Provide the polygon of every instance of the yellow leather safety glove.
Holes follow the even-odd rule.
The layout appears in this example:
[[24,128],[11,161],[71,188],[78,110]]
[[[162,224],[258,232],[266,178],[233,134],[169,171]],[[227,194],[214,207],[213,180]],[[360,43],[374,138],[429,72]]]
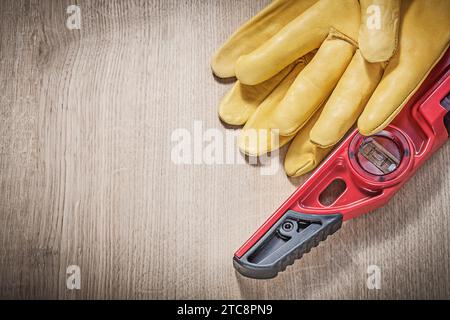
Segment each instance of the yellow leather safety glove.
[[[239,143],[241,151],[250,155],[260,155],[292,141],[285,160],[285,168],[288,175],[298,176],[315,168],[331,149],[357,121],[360,132],[365,135],[371,135],[385,128],[400,111],[408,99],[413,94],[448,47],[450,36],[450,21],[447,16],[450,11],[450,0],[442,0],[275,0],[269,6],[239,29],[216,53],[212,62],[213,72],[220,77],[237,77],[238,81],[221,103],[219,113],[224,122],[234,125],[245,124]],[[246,133],[255,129],[276,130],[280,135],[280,143],[274,146],[266,136],[260,137],[258,143],[250,143]]]

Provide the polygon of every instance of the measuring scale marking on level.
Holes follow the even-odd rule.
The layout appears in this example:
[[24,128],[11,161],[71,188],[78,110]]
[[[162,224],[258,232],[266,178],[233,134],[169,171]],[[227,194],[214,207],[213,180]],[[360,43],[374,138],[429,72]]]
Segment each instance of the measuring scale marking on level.
[[[449,50],[435,67],[419,89],[405,106],[403,110],[386,129],[372,136],[363,136],[356,130],[349,135],[312,175],[307,181],[296,190],[234,255],[233,263],[237,271],[245,276],[264,279],[274,277],[299,258],[339,229],[343,222],[379,208],[388,202],[392,197],[414,174],[428,158],[448,140],[450,133],[450,51]],[[321,195],[336,181],[344,181],[345,189],[334,200],[331,204],[322,204]]]

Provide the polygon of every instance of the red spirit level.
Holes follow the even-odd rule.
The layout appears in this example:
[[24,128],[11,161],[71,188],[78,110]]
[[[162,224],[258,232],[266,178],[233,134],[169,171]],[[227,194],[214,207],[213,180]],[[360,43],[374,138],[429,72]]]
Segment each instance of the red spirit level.
[[[369,137],[360,135],[357,130],[350,134],[336,150],[321,165],[304,184],[297,189],[235,254],[234,265],[238,272],[247,277],[264,279],[274,277],[306,253],[340,228],[343,222],[376,209],[386,204],[401,187],[407,182],[429,157],[450,138],[450,49],[443,57],[394,121],[384,131]],[[329,205],[322,203],[321,196],[331,184],[337,181],[345,183],[345,190]]]

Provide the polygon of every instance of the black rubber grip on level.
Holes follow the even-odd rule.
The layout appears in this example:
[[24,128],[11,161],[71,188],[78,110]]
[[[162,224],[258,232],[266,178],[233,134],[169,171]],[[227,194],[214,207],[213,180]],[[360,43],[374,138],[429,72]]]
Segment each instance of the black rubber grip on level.
[[446,97],[442,100],[441,101],[441,105],[448,111],[445,117],[444,118],[444,123],[447,129],[450,138],[450,93],[448,93]]
[[240,258],[235,256],[233,262],[235,269],[241,274],[249,278],[262,279],[269,279],[275,277],[279,272],[283,271],[297,259],[299,259],[306,253],[340,228],[344,217],[340,213],[326,215],[310,214],[303,214],[289,209],[270,229],[255,245]]

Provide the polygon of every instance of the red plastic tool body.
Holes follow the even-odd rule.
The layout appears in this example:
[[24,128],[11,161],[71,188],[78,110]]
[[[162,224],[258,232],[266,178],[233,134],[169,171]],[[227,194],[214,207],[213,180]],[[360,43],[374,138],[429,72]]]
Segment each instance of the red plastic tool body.
[[[355,158],[354,149],[359,140],[364,139],[357,130],[353,131],[317,170],[312,174],[310,178],[293,193],[234,255],[240,259],[289,209],[307,214],[328,214],[339,213],[343,215],[343,221],[348,220],[381,207],[387,203],[394,195],[414,174],[429,157],[448,140],[449,134],[443,120],[448,111],[441,104],[442,97],[446,96],[450,90],[450,55],[448,51],[433,70],[419,89],[405,106],[403,110],[396,118],[380,135],[389,135],[396,140],[403,148],[402,160],[397,169],[393,172],[384,176],[376,176],[364,171]],[[328,186],[337,179],[345,182],[346,190],[329,206],[323,205],[318,198]]]

